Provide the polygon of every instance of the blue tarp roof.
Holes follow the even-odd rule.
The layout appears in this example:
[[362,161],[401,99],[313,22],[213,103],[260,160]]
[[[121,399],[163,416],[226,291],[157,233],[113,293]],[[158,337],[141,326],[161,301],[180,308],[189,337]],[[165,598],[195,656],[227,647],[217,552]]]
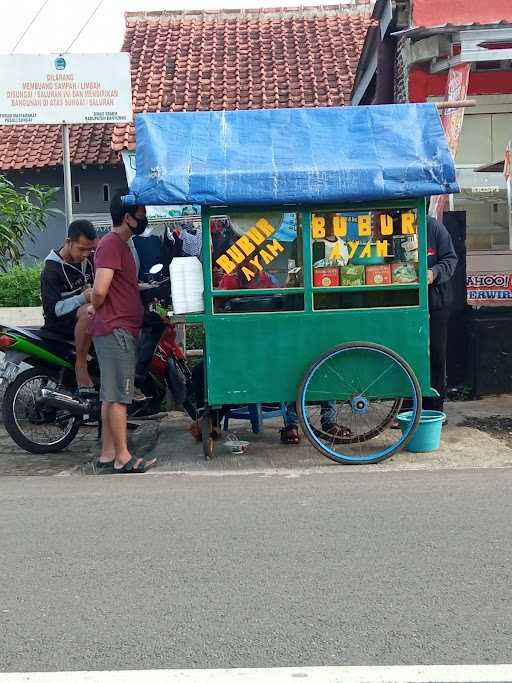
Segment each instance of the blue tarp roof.
[[130,189],[139,202],[149,205],[169,204],[236,205],[321,203],[391,199],[454,193],[459,191],[455,178],[455,169],[435,104],[411,104],[380,106],[143,114],[136,117],[136,177]]

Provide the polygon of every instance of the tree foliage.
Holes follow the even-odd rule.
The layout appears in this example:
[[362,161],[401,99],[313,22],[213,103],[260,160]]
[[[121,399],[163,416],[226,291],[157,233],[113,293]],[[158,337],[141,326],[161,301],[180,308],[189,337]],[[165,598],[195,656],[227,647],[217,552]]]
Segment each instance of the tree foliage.
[[6,271],[13,266],[19,265],[24,254],[27,240],[35,241],[36,234],[45,229],[48,216],[52,214],[62,213],[57,209],[51,207],[55,202],[57,193],[60,189],[36,185],[29,185],[18,191],[13,184],[4,176],[0,176],[0,271]]

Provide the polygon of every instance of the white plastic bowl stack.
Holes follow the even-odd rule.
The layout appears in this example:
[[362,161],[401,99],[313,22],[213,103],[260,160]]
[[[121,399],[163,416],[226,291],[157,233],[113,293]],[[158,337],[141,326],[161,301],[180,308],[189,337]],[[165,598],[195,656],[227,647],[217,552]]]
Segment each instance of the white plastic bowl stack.
[[174,313],[178,314],[200,312],[204,311],[204,290],[202,264],[197,257],[177,257],[172,260],[170,266],[171,292]]

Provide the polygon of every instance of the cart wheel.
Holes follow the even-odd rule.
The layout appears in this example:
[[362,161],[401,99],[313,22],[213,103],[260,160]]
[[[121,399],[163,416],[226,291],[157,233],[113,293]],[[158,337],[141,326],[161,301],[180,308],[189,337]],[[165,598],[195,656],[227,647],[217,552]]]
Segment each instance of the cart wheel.
[[[306,373],[298,393],[298,412],[303,431],[313,445],[326,456],[338,463],[355,464],[375,463],[388,458],[408,443],[416,430],[421,415],[421,392],[416,378],[410,366],[394,351],[377,344],[362,342],[345,344],[331,349],[316,360]],[[405,402],[412,418],[403,433],[389,428]]]
[[212,413],[211,409],[207,408],[206,407],[202,415],[202,445],[205,458],[208,461],[212,459],[214,455],[214,431]]

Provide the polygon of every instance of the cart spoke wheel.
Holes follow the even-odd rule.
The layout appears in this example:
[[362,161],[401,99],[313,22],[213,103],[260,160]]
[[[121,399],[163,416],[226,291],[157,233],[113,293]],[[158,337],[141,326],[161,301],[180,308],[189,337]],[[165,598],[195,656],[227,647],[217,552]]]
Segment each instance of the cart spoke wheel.
[[[303,431],[314,446],[325,455],[338,463],[355,464],[374,463],[388,458],[406,445],[412,437],[420,419],[421,393],[417,380],[411,368],[399,355],[386,347],[370,343],[362,342],[346,344],[332,349],[317,359],[307,372],[299,390],[298,401],[299,417]],[[395,418],[403,410],[411,411],[412,419],[404,432],[392,428]]]

